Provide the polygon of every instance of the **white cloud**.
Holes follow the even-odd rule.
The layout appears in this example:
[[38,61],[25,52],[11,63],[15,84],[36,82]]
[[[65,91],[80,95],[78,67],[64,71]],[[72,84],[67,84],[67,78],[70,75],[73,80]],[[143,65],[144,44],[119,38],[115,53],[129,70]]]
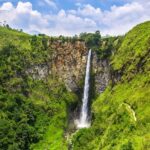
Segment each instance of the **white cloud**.
[[[139,23],[150,19],[150,12],[149,10],[150,6],[150,2],[143,0],[148,3],[143,4],[141,0],[135,0],[122,6],[112,6],[109,11],[103,11],[99,8],[96,8],[89,4],[85,5],[77,5],[77,9],[69,10],[65,11],[64,9],[60,10],[56,13],[50,14],[43,14],[36,10],[33,10],[32,4],[29,2],[18,2],[16,7],[10,2],[5,2],[0,8],[0,20],[6,20],[9,25],[16,28],[23,28],[25,32],[34,33],[44,33],[50,35],[61,35],[59,34],[67,35],[71,35],[78,34],[81,32],[90,32],[100,30],[102,34],[109,34],[114,35],[123,34],[134,26]],[[51,0],[44,0],[52,6],[56,6],[48,2],[54,2]]]
[[116,6],[111,7],[111,10],[103,13],[104,17],[103,15],[102,21],[104,25],[103,32],[103,34],[111,34],[115,35],[119,34],[123,34],[129,30],[134,26],[139,23],[149,20],[150,20],[150,15],[149,10],[150,4],[145,7],[143,4],[136,2],[131,2],[133,3],[129,3],[123,6],[118,7]]
[[44,0],[44,2],[55,9],[57,8],[57,7],[56,3],[52,0]]
[[13,7],[12,3],[8,2],[4,3],[1,7],[1,11],[8,11],[13,9]]
[[95,8],[89,4],[85,5],[84,4],[83,8],[79,8],[78,11],[78,13],[84,16],[91,16],[95,15],[100,14],[102,13],[100,8]]
[[[15,7],[11,4],[13,3],[4,3],[0,8],[1,13],[0,14],[0,19],[1,21],[5,21],[11,26],[15,28],[23,28],[26,32],[33,33],[33,31],[39,32],[40,27],[46,28],[49,24],[47,19],[43,16],[42,15],[41,13],[37,11],[32,9],[32,4],[29,2],[24,2],[26,3],[20,2],[19,1],[16,7]],[[34,31],[32,27],[32,26],[34,26]]]

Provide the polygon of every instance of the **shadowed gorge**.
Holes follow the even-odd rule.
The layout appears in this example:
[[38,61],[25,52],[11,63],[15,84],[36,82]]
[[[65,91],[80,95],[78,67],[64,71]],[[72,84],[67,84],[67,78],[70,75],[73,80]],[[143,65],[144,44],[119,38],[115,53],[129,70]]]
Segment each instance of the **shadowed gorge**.
[[[31,35],[6,27],[0,27],[0,149],[5,150],[149,150],[150,148],[150,62],[150,22],[148,21],[136,26],[123,36],[105,37],[101,36],[99,31],[92,33],[82,33],[78,36],[68,37],[61,36],[57,37],[52,37],[44,35]],[[78,130],[74,121],[79,120],[79,128]]]

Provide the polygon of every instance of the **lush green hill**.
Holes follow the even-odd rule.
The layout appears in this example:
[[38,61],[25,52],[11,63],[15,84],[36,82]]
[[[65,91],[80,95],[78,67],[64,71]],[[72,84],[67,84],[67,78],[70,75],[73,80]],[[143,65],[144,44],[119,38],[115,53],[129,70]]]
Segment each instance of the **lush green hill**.
[[[31,66],[46,65],[50,61],[53,50],[47,46],[48,37],[43,35],[41,36],[33,36],[14,30],[0,27],[0,149],[5,150],[26,150],[30,149],[37,150],[66,150],[68,145],[65,136],[65,131],[67,130],[68,112],[68,108],[78,100],[75,94],[67,91],[67,90],[62,82],[58,82],[57,78],[51,77],[50,75],[41,80],[34,78],[26,72]],[[137,26],[126,34],[125,37],[109,37],[101,40],[99,51],[96,51],[101,59],[109,59],[111,67],[112,80],[106,90],[93,101],[92,106],[92,123],[90,128],[86,129],[82,129],[75,133],[72,139],[72,146],[73,150],[149,150],[150,148],[150,74],[150,22],[146,22]],[[67,38],[61,37],[61,40],[69,40],[72,38]],[[54,41],[56,38],[51,37]]]
[[63,84],[59,82],[54,78],[49,77],[49,76],[42,80],[33,79],[32,76],[27,73],[27,69],[33,66],[42,65],[47,63],[51,55],[52,50],[47,47],[47,37],[43,36],[30,36],[24,33],[2,27],[0,27],[0,150],[25,150],[32,149],[36,150],[53,149],[67,149],[67,144],[64,140],[64,132],[67,127],[67,115],[68,107],[77,99],[73,93],[67,91]]
[[15,45],[20,45],[22,47],[26,48],[30,48],[30,43],[29,41],[31,36],[25,33],[15,30],[6,28],[7,27],[0,27],[0,48],[4,47],[3,46],[8,44],[9,43],[13,43]]
[[118,48],[110,58],[112,69],[112,74],[114,74],[113,79],[121,75],[121,79],[117,82],[112,82],[102,94],[93,102],[92,107],[93,119],[91,128],[87,129],[83,129],[76,133],[73,139],[73,144],[74,150],[133,150],[150,150],[150,86],[150,22],[145,22],[145,23],[138,25],[133,29],[127,33],[119,49]]

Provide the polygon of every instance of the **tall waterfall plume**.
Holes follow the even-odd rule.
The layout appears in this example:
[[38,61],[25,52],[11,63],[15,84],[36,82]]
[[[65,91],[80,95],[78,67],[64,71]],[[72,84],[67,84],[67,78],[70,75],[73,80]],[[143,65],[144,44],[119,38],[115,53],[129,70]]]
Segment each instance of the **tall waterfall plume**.
[[91,60],[91,50],[89,50],[87,62],[86,71],[85,81],[84,88],[84,92],[82,102],[82,106],[79,120],[77,126],[79,128],[87,128],[91,125],[90,124],[88,116],[88,108],[89,92],[90,83],[89,82],[90,78],[90,74]]

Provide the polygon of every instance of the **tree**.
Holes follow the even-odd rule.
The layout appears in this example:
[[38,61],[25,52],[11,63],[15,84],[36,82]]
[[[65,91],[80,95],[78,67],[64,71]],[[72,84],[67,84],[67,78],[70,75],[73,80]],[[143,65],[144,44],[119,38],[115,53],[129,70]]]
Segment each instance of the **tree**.
[[11,29],[9,25],[7,24],[4,26],[8,29]]
[[96,31],[95,33],[88,33],[84,32],[86,33],[81,33],[80,35],[80,39],[84,41],[85,41],[85,42],[89,49],[97,50],[99,48],[101,39],[100,31]]

